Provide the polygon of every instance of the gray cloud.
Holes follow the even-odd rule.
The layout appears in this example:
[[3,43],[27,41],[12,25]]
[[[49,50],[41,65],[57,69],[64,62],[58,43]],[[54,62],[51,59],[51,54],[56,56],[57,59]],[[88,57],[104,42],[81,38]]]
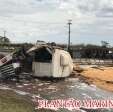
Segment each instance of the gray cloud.
[[[112,21],[113,13],[113,0],[0,0],[0,31],[2,36],[2,30],[7,30],[7,34],[13,42],[14,41],[18,41],[24,42],[22,41],[34,42],[39,39],[41,40],[61,42],[67,42],[67,35],[68,31],[66,23],[68,19],[72,19],[73,21],[72,30],[72,34],[71,34],[73,43],[76,43],[84,40],[84,42],[95,42],[98,38],[100,41],[103,37],[104,40],[109,39],[112,43],[113,41],[111,40],[113,33],[112,31],[113,27]],[[93,41],[88,41],[91,39]],[[94,37],[94,39],[92,38],[90,37]]]

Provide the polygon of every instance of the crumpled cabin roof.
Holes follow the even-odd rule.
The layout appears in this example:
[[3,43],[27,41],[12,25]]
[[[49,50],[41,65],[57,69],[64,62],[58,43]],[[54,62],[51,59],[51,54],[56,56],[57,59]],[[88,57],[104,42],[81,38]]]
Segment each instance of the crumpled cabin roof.
[[60,47],[56,46],[44,45],[36,45],[34,46],[26,52],[28,53],[32,53],[30,52],[38,51],[39,49],[46,48],[49,52],[53,53],[55,49],[63,49]]

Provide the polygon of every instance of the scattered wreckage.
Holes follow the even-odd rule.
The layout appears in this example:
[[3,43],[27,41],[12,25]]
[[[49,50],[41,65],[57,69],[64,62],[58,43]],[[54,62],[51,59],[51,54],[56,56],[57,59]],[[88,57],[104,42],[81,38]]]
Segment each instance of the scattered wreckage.
[[26,51],[23,49],[17,52],[14,52],[4,57],[0,60],[0,70],[1,76],[6,77],[14,76],[19,77],[19,74],[23,73],[21,72],[26,72],[26,69],[28,73],[35,77],[51,77],[55,78],[68,77],[71,73],[73,70],[73,62],[71,57],[69,53],[56,46],[53,46],[45,44],[43,45],[36,45],[31,48],[30,49]]

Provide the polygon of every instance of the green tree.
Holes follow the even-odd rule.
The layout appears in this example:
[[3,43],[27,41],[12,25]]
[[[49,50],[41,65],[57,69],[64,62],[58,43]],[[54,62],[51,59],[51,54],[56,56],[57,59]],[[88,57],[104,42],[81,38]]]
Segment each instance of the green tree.
[[0,44],[9,44],[10,42],[9,38],[0,36]]
[[108,47],[109,45],[110,44],[106,41],[101,41],[102,47]]

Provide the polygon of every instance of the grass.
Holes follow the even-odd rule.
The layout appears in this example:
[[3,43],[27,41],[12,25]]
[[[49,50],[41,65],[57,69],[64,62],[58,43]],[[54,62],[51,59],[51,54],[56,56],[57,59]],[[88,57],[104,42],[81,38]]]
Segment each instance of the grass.
[[33,104],[31,102],[27,101],[27,98],[23,98],[23,97],[18,95],[11,91],[7,90],[0,90],[0,112],[35,112]]

